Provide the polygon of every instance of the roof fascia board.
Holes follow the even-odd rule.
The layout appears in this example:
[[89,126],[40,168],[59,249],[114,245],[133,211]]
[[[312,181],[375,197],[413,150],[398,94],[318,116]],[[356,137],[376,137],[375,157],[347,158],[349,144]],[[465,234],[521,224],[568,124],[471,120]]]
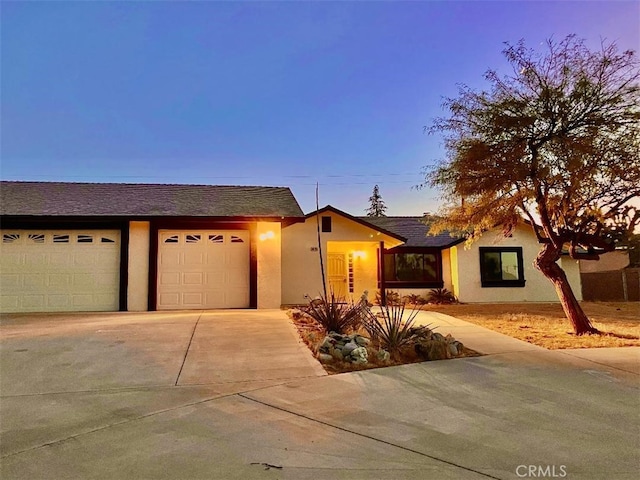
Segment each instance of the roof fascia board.
[[330,205],[327,205],[321,209],[316,211],[311,212],[305,215],[305,220],[307,219],[323,213],[330,212],[341,216],[345,218],[382,234],[384,234],[399,241],[406,242],[407,238],[390,231],[382,228],[353,216]]
[[440,250],[440,251],[448,249],[463,243],[466,239],[462,238],[457,239],[453,237],[451,242],[447,244],[439,246],[410,246],[400,245],[396,247],[391,248],[390,250],[409,250],[413,249],[420,250]]
[[295,223],[304,222],[305,217],[259,216],[167,216],[159,215],[155,216],[143,215],[82,215],[78,216],[70,215],[0,215],[0,219],[3,223],[13,221],[41,221],[45,222],[66,221],[89,222],[117,220],[145,221],[170,220],[211,222],[211,221],[230,222],[277,222],[290,224]]

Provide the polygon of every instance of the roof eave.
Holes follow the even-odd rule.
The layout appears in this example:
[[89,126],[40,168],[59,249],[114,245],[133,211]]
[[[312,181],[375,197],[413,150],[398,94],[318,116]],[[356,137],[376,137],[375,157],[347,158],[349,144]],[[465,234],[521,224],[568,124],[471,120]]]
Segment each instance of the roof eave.
[[14,215],[0,214],[0,218],[3,224],[7,223],[24,221],[29,222],[40,221],[44,222],[59,221],[91,222],[110,221],[156,221],[160,220],[167,221],[200,221],[223,222],[241,222],[245,223],[262,222],[277,222],[288,225],[296,223],[304,222],[305,217],[299,216],[280,216],[276,215],[262,216],[250,215],[252,216],[196,216],[174,215],[134,215],[126,214],[122,215],[118,214],[92,215]]
[[305,215],[305,220],[307,219],[325,212],[331,212],[337,214],[373,230],[402,242],[407,242],[408,239],[405,237],[360,219],[336,208],[330,205],[327,205],[321,209],[316,211],[311,212]]

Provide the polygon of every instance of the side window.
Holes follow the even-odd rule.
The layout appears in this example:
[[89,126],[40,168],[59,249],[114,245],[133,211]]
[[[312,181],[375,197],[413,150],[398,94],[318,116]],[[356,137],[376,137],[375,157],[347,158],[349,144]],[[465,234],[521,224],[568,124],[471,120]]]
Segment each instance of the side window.
[[481,279],[482,287],[525,287],[525,282],[523,268],[523,255],[521,247],[479,247],[480,259]]
[[327,232],[327,233],[332,231],[332,217],[328,216],[324,216],[322,217],[321,218],[321,231],[323,232]]

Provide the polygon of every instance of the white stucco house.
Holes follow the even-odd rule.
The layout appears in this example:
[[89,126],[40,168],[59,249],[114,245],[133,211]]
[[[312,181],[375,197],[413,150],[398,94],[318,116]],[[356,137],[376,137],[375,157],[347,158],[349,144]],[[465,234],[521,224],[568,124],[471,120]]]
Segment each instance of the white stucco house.
[[[278,308],[283,305],[305,303],[307,295],[313,297],[323,291],[319,255],[321,251],[327,286],[341,296],[358,298],[367,289],[371,299],[379,289],[426,295],[431,288],[444,287],[454,292],[461,302],[557,301],[551,284],[530,265],[539,248],[533,233],[525,226],[517,228],[509,239],[487,234],[467,250],[460,239],[448,235],[426,236],[428,228],[418,217],[355,217],[330,206],[304,216],[290,189],[282,187],[24,182],[0,182],[0,312],[134,311],[233,308]],[[578,296],[581,289],[578,264],[568,258],[560,260]]]
[[[306,215],[304,222],[293,224],[283,229],[283,304],[303,303],[305,294],[313,297],[322,292],[322,282],[318,251],[317,227],[320,223],[321,244],[327,283],[340,296],[352,295],[357,299],[367,289],[372,300],[375,292],[381,289],[396,291],[402,296],[410,294],[425,296],[434,288],[447,288],[463,303],[526,302],[556,302],[558,298],[553,286],[532,264],[541,247],[529,225],[518,226],[507,239],[498,231],[485,233],[483,237],[467,248],[462,238],[453,237],[446,233],[430,236],[428,225],[422,217],[355,217],[330,206]],[[579,263],[564,255],[560,262],[577,297],[581,299]]]

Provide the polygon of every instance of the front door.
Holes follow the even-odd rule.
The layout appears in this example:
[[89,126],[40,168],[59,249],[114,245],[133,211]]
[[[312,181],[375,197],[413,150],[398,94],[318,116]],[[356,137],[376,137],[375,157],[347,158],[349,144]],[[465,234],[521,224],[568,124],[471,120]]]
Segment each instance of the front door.
[[338,298],[346,298],[347,290],[347,274],[345,254],[341,253],[327,253],[327,277],[329,293],[333,292],[334,296]]

